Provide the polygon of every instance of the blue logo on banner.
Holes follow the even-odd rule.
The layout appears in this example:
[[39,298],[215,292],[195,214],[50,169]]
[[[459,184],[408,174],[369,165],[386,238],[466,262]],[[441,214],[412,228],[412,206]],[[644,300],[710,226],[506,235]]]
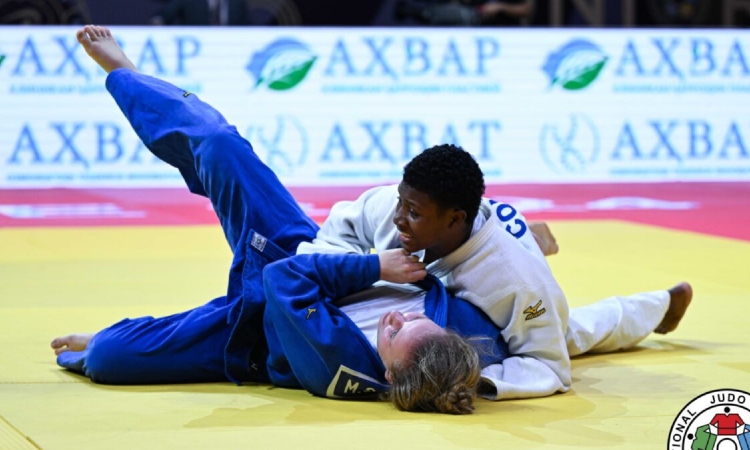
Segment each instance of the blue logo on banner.
[[307,75],[317,58],[305,44],[290,38],[282,38],[273,42],[262,50],[253,54],[249,63],[246,68],[256,80],[255,88],[263,84],[270,89],[281,91],[290,89],[298,85]]
[[577,90],[585,88],[596,79],[607,61],[607,57],[598,46],[588,40],[576,39],[566,44],[561,48],[549,55],[542,70],[549,76],[551,85],[558,85],[567,90]]
[[582,173],[586,171],[589,164],[596,162],[600,151],[600,140],[597,128],[588,116],[580,114],[571,114],[569,123],[564,125],[552,124],[545,124],[542,128],[540,138],[540,151],[547,166],[555,172]]
[[611,88],[614,93],[702,93],[706,94],[723,93],[750,93],[750,84],[746,83],[750,75],[750,61],[747,49],[740,39],[729,40],[704,37],[677,37],[656,35],[645,39],[627,39],[618,53],[608,56],[594,43],[585,39],[575,39],[549,54],[542,68],[549,78],[551,87],[557,85],[566,90],[574,91],[584,89],[597,80],[606,66],[611,68],[612,83]]
[[301,166],[306,162],[309,148],[306,130],[299,120],[290,116],[277,116],[275,127],[249,126],[246,131],[246,139],[253,143],[254,147],[261,147],[265,152],[258,152],[264,156],[265,163],[276,173],[280,175],[288,175],[293,173],[295,168]]
[[[28,35],[21,45],[16,55],[4,62],[9,69],[11,81],[9,88],[10,94],[41,94],[45,95],[58,94],[88,94],[105,92],[105,88],[101,80],[106,76],[105,72],[86,56],[77,40],[67,34],[42,36]],[[141,72],[162,77],[166,76],[189,77],[188,62],[200,55],[201,43],[195,36],[176,36],[171,43],[165,45],[150,37],[139,47],[133,47],[119,42],[122,47],[127,48],[131,59]],[[182,80],[181,87],[192,92],[201,92],[200,83],[190,84]]]
[[[498,120],[470,120],[454,123],[432,124],[417,120],[385,121],[363,119],[356,123],[345,121],[335,121],[328,127],[316,124],[316,132],[325,133],[326,138],[310,141],[306,124],[297,117],[289,115],[280,115],[269,119],[244,126],[244,137],[251,142],[258,156],[279,176],[316,176],[320,179],[352,179],[356,178],[389,179],[400,177],[403,165],[434,142],[452,143],[456,145],[471,143],[467,148],[481,164],[497,161],[502,125]],[[496,162],[485,170],[485,176],[498,176],[502,170]]]
[[[70,181],[77,177],[83,180],[124,180],[128,177],[144,179],[162,179],[180,177],[172,169],[149,152],[141,141],[135,138],[130,127],[122,128],[119,124],[108,122],[90,123],[80,121],[76,122],[52,122],[43,127],[39,124],[24,123],[18,131],[11,153],[1,162],[6,168],[6,181],[22,182],[35,181],[41,182],[59,180]],[[131,169],[142,168],[141,175],[127,173],[117,167]]]
[[742,131],[739,123],[732,121],[726,126],[719,127],[706,120],[649,120],[644,124],[636,124],[626,121],[620,128],[611,158],[612,160],[633,161],[674,161],[681,164],[688,161],[705,161],[711,159],[739,162],[741,160],[750,160],[750,153],[744,136],[748,133]]
[[573,113],[566,124],[548,123],[543,126],[540,133],[540,153],[547,166],[555,173],[585,174],[591,166],[603,164],[608,166],[610,176],[646,177],[671,175],[688,176],[703,176],[707,175],[727,177],[750,173],[750,147],[746,139],[747,132],[735,121],[722,125],[699,119],[686,121],[673,119],[651,120],[640,122],[624,121],[610,139],[601,142],[597,125],[587,115]]
[[336,40],[333,46],[316,55],[303,42],[290,38],[280,38],[253,54],[246,69],[256,81],[255,87],[262,85],[272,90],[281,91],[291,89],[303,82],[315,65],[321,78],[320,91],[329,94],[378,94],[385,93],[396,94],[405,92],[427,94],[451,93],[456,94],[488,94],[501,92],[500,82],[491,73],[492,65],[498,62],[500,55],[500,43],[495,37],[475,36],[471,40],[451,38],[446,41],[418,37],[362,36],[358,39],[347,36]]

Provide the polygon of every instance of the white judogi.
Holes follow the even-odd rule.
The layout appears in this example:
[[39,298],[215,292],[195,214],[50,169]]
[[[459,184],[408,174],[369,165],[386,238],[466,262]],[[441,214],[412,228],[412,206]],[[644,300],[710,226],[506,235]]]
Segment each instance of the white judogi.
[[[428,265],[427,270],[442,280],[455,294],[479,307],[501,328],[512,355],[501,364],[490,365],[481,374],[497,388],[495,399],[539,397],[567,391],[571,384],[570,357],[584,353],[613,351],[635,345],[655,329],[665,314],[669,303],[669,293],[663,290],[626,297],[614,297],[580,308],[569,310],[567,302],[522,215],[509,205],[491,203],[485,199],[475,222],[470,239],[452,253]],[[335,205],[313,242],[299,244],[298,253],[348,253],[369,254],[372,248],[380,251],[400,247],[399,232],[393,222],[397,206],[397,186],[384,186],[368,190],[354,202],[341,202]]]

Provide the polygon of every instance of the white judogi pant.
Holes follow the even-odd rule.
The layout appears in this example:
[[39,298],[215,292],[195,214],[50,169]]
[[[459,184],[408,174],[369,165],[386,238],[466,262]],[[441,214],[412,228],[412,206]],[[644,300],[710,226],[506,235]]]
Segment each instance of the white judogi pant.
[[669,292],[661,290],[635,294],[628,296],[614,296],[589,305],[570,309],[566,339],[568,351],[571,357],[587,353],[601,353],[615,351],[635,346],[651,333],[662,320],[668,308],[670,299]]

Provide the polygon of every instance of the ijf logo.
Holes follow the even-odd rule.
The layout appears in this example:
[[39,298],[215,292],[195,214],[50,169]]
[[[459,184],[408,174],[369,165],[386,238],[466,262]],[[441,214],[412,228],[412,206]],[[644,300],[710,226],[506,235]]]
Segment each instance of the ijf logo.
[[291,89],[300,83],[307,75],[317,58],[305,44],[294,39],[288,38],[279,38],[260,51],[253,54],[249,63],[246,68],[256,80],[255,88],[262,85],[272,90],[281,91]]
[[596,79],[606,63],[608,58],[598,46],[586,39],[576,39],[569,42],[559,49],[549,55],[542,69],[550,79],[550,86],[558,85],[567,90],[579,90],[585,88]]
[[672,425],[670,432],[667,447],[670,450],[686,449],[695,450],[750,450],[750,396],[747,392],[731,389],[723,389],[707,392],[694,399],[680,411]]
[[600,150],[600,140],[598,130],[589,117],[581,114],[571,114],[569,124],[563,125],[548,123],[543,126],[540,135],[540,151],[547,166],[555,172],[580,173],[585,172],[588,166],[597,160]]

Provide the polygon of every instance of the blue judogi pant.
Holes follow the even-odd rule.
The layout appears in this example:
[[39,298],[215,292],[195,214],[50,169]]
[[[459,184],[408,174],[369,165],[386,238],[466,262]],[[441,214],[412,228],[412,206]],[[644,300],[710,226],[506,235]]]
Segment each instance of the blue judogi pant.
[[261,270],[269,263],[295,253],[299,242],[313,240],[318,227],[303,211],[275,175],[255,154],[252,147],[220,113],[194,95],[163,81],[125,69],[117,69],[107,76],[106,87],[146,147],[159,158],[178,169],[191,192],[210,198],[233,254],[226,294],[202,306],[182,313],[160,318],[146,317],[124,320],[97,333],[83,352],[65,352],[57,357],[58,365],[84,374],[96,382],[111,384],[142,384],[223,381],[269,381],[265,366],[268,353],[263,327],[264,297]]

